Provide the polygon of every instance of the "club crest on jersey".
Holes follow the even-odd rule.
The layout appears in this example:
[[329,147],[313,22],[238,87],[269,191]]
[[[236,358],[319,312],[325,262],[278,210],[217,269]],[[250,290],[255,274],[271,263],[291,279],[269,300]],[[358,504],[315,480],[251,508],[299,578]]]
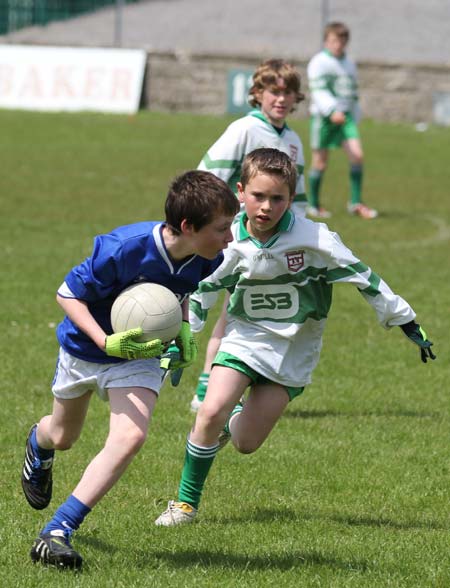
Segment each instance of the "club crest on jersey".
[[290,156],[292,161],[296,161],[297,160],[298,150],[297,146],[292,144],[289,145],[290,152]]
[[298,251],[287,252],[285,255],[287,259],[287,265],[289,270],[293,272],[298,272],[304,265],[304,250],[296,250]]

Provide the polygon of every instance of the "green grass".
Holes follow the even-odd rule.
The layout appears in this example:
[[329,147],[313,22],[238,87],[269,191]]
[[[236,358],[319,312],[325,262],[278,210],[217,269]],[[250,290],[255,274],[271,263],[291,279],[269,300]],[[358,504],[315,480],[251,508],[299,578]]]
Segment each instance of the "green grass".
[[[450,585],[448,440],[450,435],[448,404],[450,365],[448,357],[450,278],[449,130],[433,128],[422,134],[407,126],[365,122],[362,127],[366,155],[365,200],[382,212],[375,222],[364,222],[346,215],[347,167],[342,152],[334,152],[324,186],[324,203],[334,214],[329,224],[361,259],[373,267],[393,288],[410,302],[434,343],[438,359],[431,365],[422,365],[417,351],[396,328],[386,332],[378,325],[372,310],[351,286],[336,287],[321,359],[312,384],[292,405],[264,446],[252,456],[241,456],[228,446],[217,459],[206,488],[198,523],[188,528],[157,529],[152,522],[176,492],[184,451],[185,438],[192,421],[189,404],[201,362],[186,372],[178,389],[165,388],[155,413],[148,442],[120,482],[91,513],[73,541],[87,563],[80,575],[31,565],[28,554],[31,543],[56,506],[69,495],[87,464],[101,447],[108,428],[108,407],[94,398],[81,439],[71,451],[57,456],[53,505],[44,513],[30,510],[21,494],[20,477],[25,437],[30,425],[51,410],[50,386],[57,350],[53,327],[62,318],[54,293],[69,269],[91,251],[93,235],[133,221],[162,218],[164,196],[172,176],[194,166],[231,119],[147,113],[132,117],[79,114],[61,115],[0,111],[2,173],[0,177],[1,226],[0,335],[2,354],[1,466],[0,487],[0,584],[6,588],[49,587],[202,587],[446,587]],[[292,122],[302,136],[309,163],[307,121]],[[204,351],[208,329],[198,338]]]

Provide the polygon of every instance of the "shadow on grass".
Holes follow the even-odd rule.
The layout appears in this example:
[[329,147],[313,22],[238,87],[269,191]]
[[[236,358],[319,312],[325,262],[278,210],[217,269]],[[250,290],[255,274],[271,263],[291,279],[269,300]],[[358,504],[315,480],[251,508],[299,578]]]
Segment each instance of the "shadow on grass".
[[209,518],[209,522],[217,524],[244,523],[254,522],[255,523],[272,523],[275,521],[301,523],[305,521],[312,521],[316,520],[331,521],[341,524],[353,526],[362,526],[383,528],[403,531],[420,530],[427,530],[431,531],[440,530],[448,531],[448,526],[443,525],[433,521],[396,521],[392,519],[381,517],[374,517],[356,516],[327,513],[316,513],[312,514],[300,512],[296,510],[283,507],[279,509],[266,509],[256,508],[255,510],[232,517],[218,519]]
[[366,526],[373,527],[388,528],[402,531],[419,530],[430,530],[428,531],[442,530],[447,531],[449,527],[432,521],[424,522],[426,521],[398,522],[391,519],[383,518],[359,517],[356,517],[340,515],[334,515],[329,518],[336,522],[346,524],[353,526]]
[[348,412],[328,410],[288,410],[283,414],[283,418],[293,418],[312,419],[348,417],[359,418],[372,418],[376,417],[383,418],[418,418],[439,419],[443,417],[438,413],[407,410],[400,409],[398,410],[355,412]]
[[364,572],[368,570],[369,566],[367,562],[362,560],[344,560],[322,554],[313,550],[309,552],[295,551],[288,555],[277,555],[272,553],[268,556],[249,555],[232,553],[221,553],[211,550],[184,550],[180,549],[175,552],[161,551],[155,551],[151,553],[142,554],[141,564],[145,566],[149,559],[153,565],[153,558],[165,561],[175,568],[194,568],[199,566],[211,568],[224,568],[230,570],[253,570],[260,571],[271,569],[286,571],[307,566],[323,566],[338,570],[342,570]]
[[114,545],[96,537],[92,536],[88,536],[80,534],[76,534],[76,540],[77,544],[84,546],[88,546],[100,552],[106,553],[111,555],[115,554],[118,550]]

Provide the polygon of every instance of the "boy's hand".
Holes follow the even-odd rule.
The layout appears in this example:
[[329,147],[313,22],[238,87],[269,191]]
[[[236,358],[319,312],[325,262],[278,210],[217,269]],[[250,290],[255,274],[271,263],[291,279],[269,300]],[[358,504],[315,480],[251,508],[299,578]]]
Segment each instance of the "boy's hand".
[[429,341],[425,332],[415,321],[410,321],[410,322],[400,326],[403,331],[408,338],[420,347],[421,358],[424,363],[426,363],[428,358],[432,360],[436,358],[431,349],[433,343]]
[[197,354],[197,345],[194,337],[191,331],[189,321],[183,320],[179,335],[175,338],[175,342],[181,353],[181,359],[174,362],[173,366],[175,369],[180,368],[185,368],[192,364],[196,360]]
[[170,369],[170,378],[172,386],[177,387],[181,379],[183,371],[181,367],[176,368],[175,365],[176,362],[180,363],[180,351],[176,345],[171,344],[166,352],[162,356],[160,362],[160,367],[166,372]]
[[108,356],[118,357],[124,359],[143,359],[152,358],[160,355],[164,352],[164,347],[161,340],[157,339],[146,342],[137,342],[134,339],[142,335],[143,332],[141,328],[136,328],[110,335],[106,337],[105,344],[105,351]]

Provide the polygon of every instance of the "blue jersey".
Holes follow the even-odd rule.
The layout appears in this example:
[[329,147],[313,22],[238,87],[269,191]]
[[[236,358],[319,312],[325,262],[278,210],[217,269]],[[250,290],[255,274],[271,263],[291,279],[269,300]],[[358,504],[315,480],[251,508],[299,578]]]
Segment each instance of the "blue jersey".
[[[125,288],[139,281],[148,281],[165,286],[175,294],[181,303],[191,293],[197,289],[198,283],[209,275],[219,266],[223,259],[222,252],[213,261],[194,255],[177,262],[173,261],[167,251],[162,236],[163,222],[140,222],[115,229],[111,233],[95,237],[92,254],[67,274],[65,283],[71,296],[87,303],[89,310],[95,319],[107,334],[113,333],[110,318],[111,308],[115,299]],[[123,361],[122,359],[107,356],[101,349],[66,316],[57,328],[57,337],[60,344],[68,353],[83,360],[98,363],[107,363]],[[66,295],[63,288],[59,294]]]

